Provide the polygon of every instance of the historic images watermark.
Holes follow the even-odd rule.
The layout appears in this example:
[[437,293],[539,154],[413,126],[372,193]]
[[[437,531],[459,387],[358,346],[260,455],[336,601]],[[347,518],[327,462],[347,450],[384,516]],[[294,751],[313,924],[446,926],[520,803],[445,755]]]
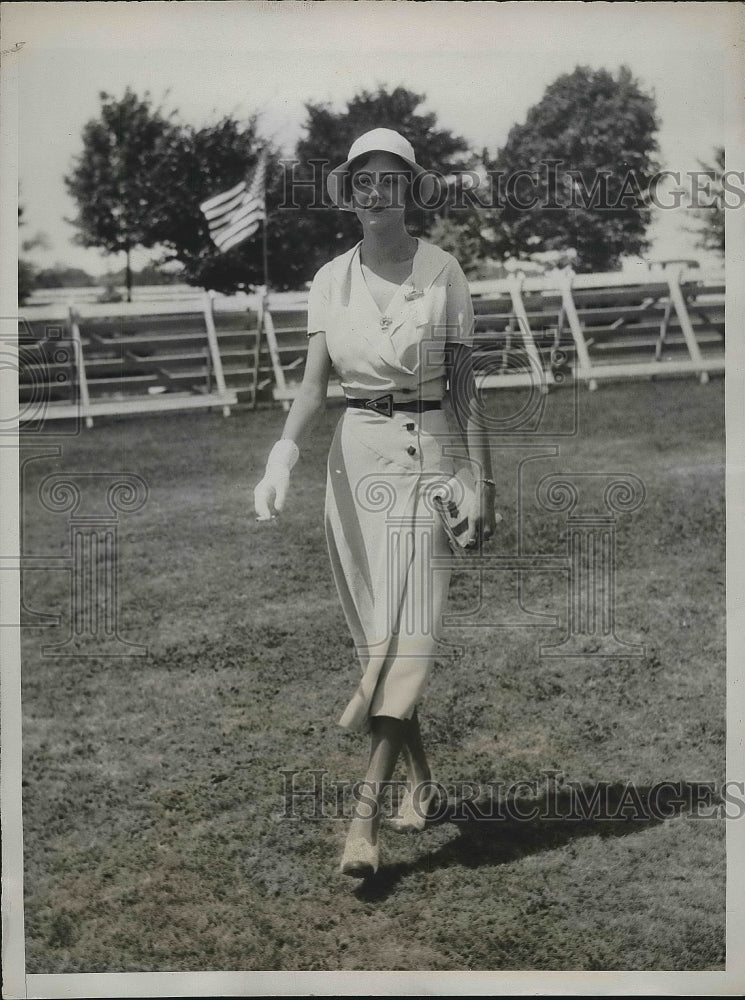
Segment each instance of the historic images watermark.
[[[640,211],[651,206],[662,210],[723,208],[736,209],[745,206],[745,171],[725,170],[719,178],[712,170],[660,170],[648,175],[629,170],[619,174],[589,165],[582,168],[570,167],[560,160],[547,159],[515,172],[492,169],[465,169],[448,176],[432,169],[418,176],[411,185],[387,184],[386,191],[387,202],[400,209],[408,202],[423,210],[461,209],[530,211],[536,209],[561,211],[574,209],[613,212]],[[326,190],[326,178],[333,165],[326,159],[284,159],[282,198],[277,208],[281,210],[319,210],[333,207]],[[357,207],[367,207],[376,198],[375,189],[379,179],[362,169],[349,179],[351,201]]]
[[[364,664],[372,656],[384,655],[392,636],[399,657],[422,655],[425,636],[432,638],[439,657],[456,657],[464,654],[463,635],[473,630],[526,628],[536,631],[539,657],[644,658],[647,648],[628,634],[634,623],[624,621],[617,608],[618,524],[643,507],[647,487],[636,473],[612,469],[578,473],[545,471],[559,461],[562,438],[578,434],[578,396],[563,396],[561,418],[549,417],[547,376],[555,365],[556,349],[523,351],[522,390],[511,394],[509,408],[490,409],[484,388],[492,376],[489,368],[480,369],[471,352],[459,351],[443,326],[420,344],[419,366],[424,368],[450,355],[449,407],[453,409],[448,431],[433,430],[425,415],[405,417],[406,441],[416,451],[430,452],[433,437],[444,458],[443,469],[452,459],[453,471],[420,472],[415,522],[409,505],[410,473],[394,464],[384,473],[372,471],[355,483],[354,502],[365,518],[380,519],[385,603],[375,634],[356,644],[356,654]],[[473,498],[466,486],[486,476],[474,454],[480,441],[494,455],[500,520],[494,538],[469,549],[442,550],[443,508],[450,512],[451,534],[470,532]],[[446,611],[437,602],[437,575],[451,573],[455,569],[471,577],[478,593],[470,608]],[[533,609],[525,595],[531,581],[553,579],[549,608]],[[496,607],[488,585],[489,578],[509,582],[513,595]],[[530,525],[549,521],[555,523],[549,548],[545,529],[534,536]],[[551,641],[544,641],[546,628],[562,633]],[[481,340],[488,355],[494,355],[494,345]],[[416,587],[416,601],[410,600],[410,588]]]
[[[0,621],[0,627],[54,628],[66,631],[62,638],[42,644],[41,656],[82,658],[148,656],[148,646],[131,642],[121,635],[119,583],[121,550],[120,518],[137,512],[146,504],[150,490],[142,477],[128,472],[53,472],[40,479],[38,462],[60,459],[64,441],[81,433],[79,366],[80,345],[63,324],[32,324],[21,317],[5,321],[18,331],[17,342],[9,336],[0,343],[0,363],[15,370],[19,384],[18,411],[0,427],[0,445],[17,447],[9,438],[18,434],[20,494],[19,558],[0,554],[0,570],[21,571],[20,621]],[[27,598],[28,580],[34,572],[66,574],[68,580],[67,609],[60,614],[32,609]],[[45,514],[67,515],[67,551],[62,554],[54,547],[38,552],[27,529],[26,509],[33,503]]]
[[[80,368],[80,344],[72,336],[64,323],[39,323],[32,325],[26,318],[17,316],[0,318],[0,325],[7,330],[0,341],[0,365],[16,373],[18,385],[18,410],[0,422],[0,437],[15,436],[19,424],[24,442],[32,436],[48,435],[70,437],[80,433],[80,394],[77,374]],[[64,406],[64,421],[54,418],[60,406]]]
[[[357,655],[365,659],[386,646],[389,636],[408,637],[432,635],[439,643],[438,656],[462,655],[464,648],[443,638],[442,626],[456,625],[463,629],[561,627],[564,635],[556,641],[539,644],[540,657],[644,657],[646,646],[626,639],[616,611],[617,529],[618,518],[638,510],[647,494],[641,478],[631,473],[596,472],[571,474],[551,473],[542,476],[537,489],[538,506],[548,513],[564,514],[564,552],[504,552],[497,542],[491,550],[486,542],[457,563],[458,571],[474,575],[480,596],[471,612],[447,613],[438,617],[432,601],[435,574],[453,569],[453,556],[438,554],[436,536],[441,529],[435,495],[453,490],[448,479],[439,473],[424,478],[418,527],[412,528],[408,511],[396,511],[397,477],[390,473],[384,480],[374,472],[358,483],[357,496],[365,510],[385,519],[387,613],[379,642],[356,645]],[[486,609],[482,586],[485,573],[516,573],[519,581],[534,574],[552,573],[564,579],[564,603],[551,615],[538,620],[515,620],[519,612],[531,613],[524,603],[508,612]],[[407,567],[409,574],[416,559],[415,576],[420,582],[420,598],[415,617],[401,612]],[[519,462],[518,477],[523,474],[531,458]],[[399,476],[401,490],[405,485],[403,472]],[[449,502],[458,505],[458,495],[453,495]],[[518,489],[518,495],[524,502],[526,493]],[[398,655],[419,655],[401,651]],[[517,511],[518,521],[525,512]],[[468,512],[462,511],[464,523]]]
[[324,769],[280,769],[282,810],[278,819],[312,821],[347,820],[353,814],[368,818],[379,815],[385,820],[397,816],[403,792],[409,792],[413,809],[430,824],[499,822],[526,823],[542,821],[599,822],[660,822],[681,814],[693,819],[733,820],[745,817],[745,781],[703,781],[660,780],[646,785],[629,780],[590,783],[573,780],[560,771],[552,769],[541,770],[539,779],[523,779],[510,782],[460,780],[452,782],[427,781],[418,783],[394,780],[375,785],[371,782],[334,778]]
[[[23,508],[20,522],[21,622],[0,621],[0,626],[19,625],[23,628],[55,627],[65,631],[64,638],[42,644],[41,654],[45,656],[83,658],[148,656],[148,646],[131,642],[121,635],[121,612],[119,591],[121,544],[119,531],[121,517],[135,513],[146,504],[149,492],[147,484],[140,476],[130,473],[104,472],[65,472],[47,474],[32,492],[23,489],[26,480],[32,478],[34,462],[59,456],[59,448],[36,448],[19,462],[23,506],[37,501],[41,510],[53,515],[67,515],[68,550],[62,555],[52,546],[48,552],[36,552],[27,532]],[[68,579],[67,608],[61,615],[38,611],[29,606],[26,581],[31,573],[64,573]],[[8,561],[0,558],[0,566]]]
[[147,646],[130,642],[119,634],[119,514],[132,514],[143,507],[148,497],[148,486],[140,476],[127,473],[67,473],[51,473],[40,484],[38,496],[42,506],[50,512],[68,514],[69,536],[69,555],[65,558],[66,568],[70,581],[69,633],[62,642],[45,645],[42,650],[43,655],[75,657],[124,657],[149,655]]

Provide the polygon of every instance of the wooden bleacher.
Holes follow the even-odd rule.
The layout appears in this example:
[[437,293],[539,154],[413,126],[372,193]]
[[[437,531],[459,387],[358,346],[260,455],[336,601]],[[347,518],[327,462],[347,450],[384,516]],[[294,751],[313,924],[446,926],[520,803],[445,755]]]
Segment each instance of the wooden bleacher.
[[226,296],[210,294],[210,309],[205,311],[207,322],[212,322],[221,360],[225,384],[228,391],[235,393],[237,405],[254,408],[259,400],[271,400],[272,377],[271,366],[262,361],[262,300],[256,296]]
[[41,405],[44,419],[80,418],[90,427],[96,416],[165,410],[220,407],[226,416],[237,402],[236,391],[226,386],[214,323],[212,297],[204,295],[201,308],[192,303],[181,306],[173,303],[70,305],[64,321],[44,314],[21,318],[19,326],[19,348],[21,355],[19,394],[21,418],[38,419]]
[[[480,389],[490,389],[537,385],[544,392],[572,377],[596,389],[602,380],[693,374],[706,383],[710,373],[724,370],[724,280],[722,274],[707,274],[680,266],[633,276],[623,273],[576,275],[568,271],[528,278],[520,273],[504,279],[471,283],[475,320],[475,366]],[[267,352],[272,363],[275,398],[287,408],[301,382],[306,346],[305,338],[306,318],[305,302],[298,298],[289,304],[283,296],[269,297],[264,318]],[[329,396],[342,394],[337,381],[330,386]]]
[[[27,314],[19,323],[21,420],[81,417],[90,427],[95,416],[171,409],[220,408],[228,416],[231,406],[279,402],[287,409],[302,380],[307,348],[307,293],[224,296],[207,293],[199,300],[108,305],[89,303],[72,306],[61,320],[59,306]],[[633,276],[623,273],[577,275],[567,272],[471,283],[476,325],[476,376],[481,389],[538,384],[544,392],[572,377],[595,389],[604,380],[674,375],[697,375],[701,382],[724,369],[724,275],[680,266]],[[329,386],[330,398],[343,395],[335,375]]]
[[475,367],[480,387],[484,389],[539,384],[544,391],[557,382],[556,373],[568,365],[571,352],[571,337],[568,332],[561,294],[551,288],[539,288],[526,295],[518,276],[493,287],[494,283],[482,283],[472,289],[475,320]]
[[[308,343],[307,334],[307,295],[297,296],[278,296],[268,295],[263,314],[263,325],[266,347],[262,355],[261,374],[271,375],[274,384],[273,398],[282,403],[285,410],[289,409],[290,402],[296,394],[302,380]],[[333,370],[328,393],[331,398],[343,396],[343,391]]]
[[[524,356],[532,359],[531,373],[538,366],[543,373],[543,389],[559,380],[555,374],[568,372],[595,390],[601,380],[697,373],[702,382],[708,381],[709,373],[724,369],[724,280],[720,274],[706,275],[696,269],[670,268],[661,273],[650,272],[634,277],[621,273],[578,275],[567,273],[472,284],[478,341],[488,350],[489,336],[496,336],[492,350],[518,350],[516,342],[525,341]],[[519,372],[512,376],[507,369],[495,375],[492,368],[482,384],[487,388],[531,377]]]

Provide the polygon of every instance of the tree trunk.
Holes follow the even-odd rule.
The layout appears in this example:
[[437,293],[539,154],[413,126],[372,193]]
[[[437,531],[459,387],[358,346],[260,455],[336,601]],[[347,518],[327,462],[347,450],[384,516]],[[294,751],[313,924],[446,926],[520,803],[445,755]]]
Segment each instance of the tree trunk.
[[132,277],[130,261],[130,249],[128,246],[125,251],[126,253],[126,265],[125,276],[127,297],[126,298],[127,302],[132,302]]

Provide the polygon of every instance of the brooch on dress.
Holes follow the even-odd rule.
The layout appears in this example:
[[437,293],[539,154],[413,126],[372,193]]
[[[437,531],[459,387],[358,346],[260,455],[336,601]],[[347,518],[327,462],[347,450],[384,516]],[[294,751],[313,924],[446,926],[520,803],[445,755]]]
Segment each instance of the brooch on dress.
[[423,291],[412,288],[412,290],[405,295],[405,301],[411,301],[424,295]]
[[381,327],[384,331],[390,326],[392,322],[391,318],[387,316],[382,316],[380,322]]

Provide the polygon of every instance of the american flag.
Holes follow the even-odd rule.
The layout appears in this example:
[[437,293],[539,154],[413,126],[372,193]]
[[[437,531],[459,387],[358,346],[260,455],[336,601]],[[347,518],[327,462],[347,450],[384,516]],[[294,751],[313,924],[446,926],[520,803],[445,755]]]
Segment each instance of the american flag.
[[208,223],[211,237],[217,248],[224,252],[251,236],[257,229],[260,221],[266,218],[265,193],[266,157],[262,152],[251,180],[245,179],[232,188],[201,203],[200,208]]

